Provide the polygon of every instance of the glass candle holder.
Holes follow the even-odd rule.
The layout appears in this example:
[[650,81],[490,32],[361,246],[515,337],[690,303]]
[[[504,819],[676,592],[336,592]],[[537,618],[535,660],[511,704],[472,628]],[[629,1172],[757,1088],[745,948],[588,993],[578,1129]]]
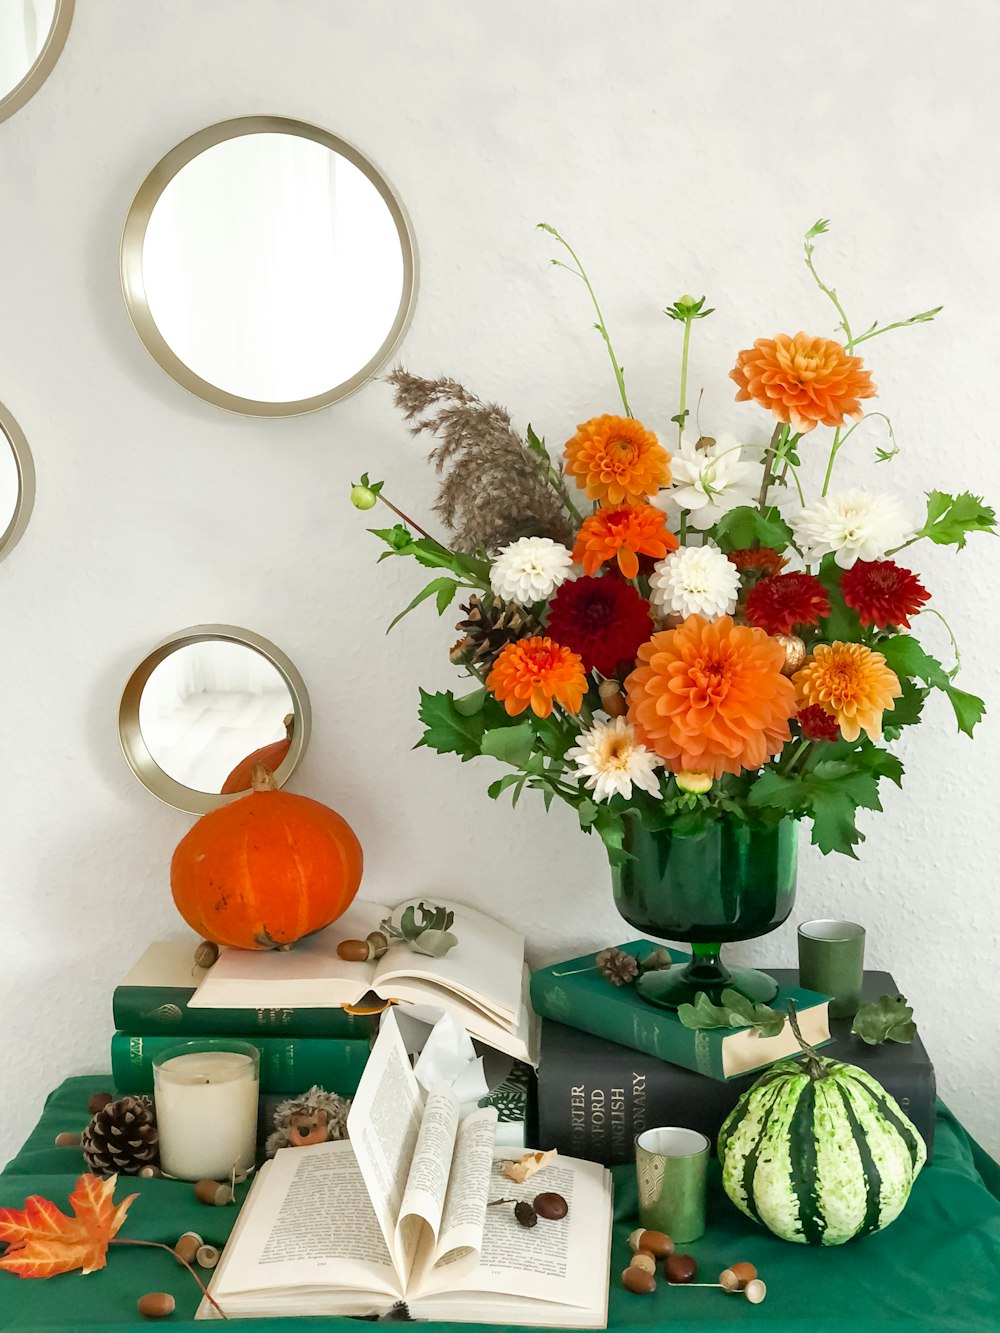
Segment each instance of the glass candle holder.
[[700,1239],[705,1229],[706,1175],[710,1142],[701,1132],[679,1127],[656,1127],[637,1135],[635,1142],[640,1225],[645,1229],[662,1231],[681,1244]]
[[852,1017],[859,1009],[864,975],[865,929],[857,923],[824,919],[802,923],[798,929],[799,976],[802,987],[831,996],[829,1012],[833,1018]]
[[165,1175],[185,1180],[228,1179],[233,1171],[248,1172],[255,1164],[259,1091],[259,1050],[250,1044],[233,1041],[203,1040],[180,1043],[158,1054],[153,1063],[155,1105],[161,1168]]

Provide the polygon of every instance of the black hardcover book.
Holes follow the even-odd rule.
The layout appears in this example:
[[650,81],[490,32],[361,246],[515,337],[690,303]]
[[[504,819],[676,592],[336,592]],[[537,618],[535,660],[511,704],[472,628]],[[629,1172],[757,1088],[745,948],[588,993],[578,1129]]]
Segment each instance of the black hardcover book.
[[[644,1129],[665,1124],[701,1130],[713,1143],[726,1116],[761,1071],[722,1082],[548,1020],[543,1020],[537,1083],[537,1146],[611,1165],[634,1160],[634,1137]],[[931,1157],[935,1122],[936,1083],[933,1067],[919,1036],[910,1044],[889,1042],[872,1047],[850,1033],[851,1019],[831,1019],[832,1041],[822,1048],[822,1056],[862,1067],[882,1084],[924,1137]],[[864,1002],[899,991],[888,972],[867,972],[865,976]],[[797,985],[796,970],[770,969],[779,984]]]

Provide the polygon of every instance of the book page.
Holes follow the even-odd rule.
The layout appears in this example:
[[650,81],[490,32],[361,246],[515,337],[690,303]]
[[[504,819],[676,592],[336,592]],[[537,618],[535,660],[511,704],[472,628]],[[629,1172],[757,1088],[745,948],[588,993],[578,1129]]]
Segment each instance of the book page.
[[450,1089],[441,1087],[432,1090],[428,1095],[407,1178],[396,1229],[395,1252],[406,1262],[400,1273],[406,1290],[418,1252],[422,1248],[433,1248],[437,1243],[451,1173],[459,1123],[459,1104]]
[[[553,1191],[562,1195],[570,1206],[567,1217],[559,1221],[540,1220],[530,1231],[520,1226],[510,1205],[487,1207],[478,1264],[469,1272],[461,1250],[445,1256],[427,1277],[424,1293],[491,1293],[567,1306],[599,1308],[607,1285],[611,1230],[610,1174],[598,1164],[560,1157],[521,1186],[509,1181],[499,1172],[498,1161],[521,1155],[515,1150],[497,1149],[488,1187],[489,1198],[532,1199],[538,1192]],[[525,1314],[525,1322],[532,1322],[530,1314]]]
[[388,908],[356,898],[346,912],[327,928],[301,940],[288,951],[224,949],[188,1003],[190,1008],[239,1008],[298,1007],[331,1008],[359,1001],[373,987],[373,964],[345,962],[336,953],[338,943],[349,938],[364,939],[388,913]]
[[[524,938],[516,931],[469,907],[449,901],[433,900],[455,912],[453,931],[459,943],[442,958],[425,957],[404,946],[391,946],[375,968],[375,989],[385,998],[395,996],[418,1004],[422,998],[421,983],[430,982],[467,1000],[486,1015],[509,1029],[516,1021],[520,1007],[524,956]],[[423,997],[430,1003],[432,998],[429,994]]]
[[325,1287],[402,1296],[402,1289],[350,1142],[339,1141],[306,1147],[283,1149],[259,1171],[212,1282],[212,1292],[224,1307],[227,1294],[277,1291],[290,1288]]
[[423,1096],[412,1070],[394,1015],[390,1011],[385,1016],[348,1114],[348,1132],[381,1229],[400,1274],[409,1270],[412,1260],[397,1248],[397,1228],[408,1176],[423,1117]]
[[459,1276],[472,1271],[477,1265],[482,1244],[491,1180],[497,1120],[497,1109],[490,1107],[472,1112],[463,1119],[458,1129],[447,1192],[435,1246],[425,1245],[421,1250],[409,1284],[411,1291],[421,1293],[452,1287]]

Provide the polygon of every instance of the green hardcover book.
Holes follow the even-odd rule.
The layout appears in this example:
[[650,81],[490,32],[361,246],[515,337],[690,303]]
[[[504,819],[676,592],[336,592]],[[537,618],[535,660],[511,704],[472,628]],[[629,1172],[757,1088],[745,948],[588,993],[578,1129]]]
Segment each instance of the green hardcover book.
[[[759,1069],[798,1052],[800,1048],[788,1024],[778,1037],[764,1038],[744,1029],[691,1030],[684,1026],[675,1013],[644,1001],[633,986],[616,987],[605,979],[595,965],[595,953],[535,971],[531,976],[530,992],[533,1008],[541,1016],[722,1081]],[[830,1041],[828,997],[804,989],[781,987],[771,1007],[787,1010],[789,998],[795,999],[803,1036],[814,1047]],[[619,946],[625,951],[640,958],[663,946],[642,939]],[[688,962],[689,955],[669,949],[674,964]]]
[[113,993],[113,1014],[116,1030],[133,1035],[176,1035],[179,1039],[211,1035],[221,1031],[231,1036],[277,1036],[369,1039],[378,1031],[379,1015],[355,1015],[340,1007],[324,1008],[281,1007],[209,1009],[188,1007],[190,1001],[207,970],[192,966],[193,943],[167,941],[151,944]]
[[[246,1036],[237,1038],[257,1047],[261,1053],[260,1084],[262,1093],[301,1094],[314,1084],[347,1097],[355,1094],[371,1048],[367,1040]],[[166,1050],[184,1042],[178,1035],[134,1035],[116,1032],[111,1039],[112,1082],[119,1093],[147,1094],[153,1091],[153,1059]],[[233,1034],[206,1034],[223,1042]]]

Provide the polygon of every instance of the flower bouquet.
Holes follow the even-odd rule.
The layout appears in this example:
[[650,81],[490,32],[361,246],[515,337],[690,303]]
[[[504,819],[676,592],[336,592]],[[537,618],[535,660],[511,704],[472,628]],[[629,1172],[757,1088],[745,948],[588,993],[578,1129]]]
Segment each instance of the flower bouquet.
[[556,460],[530,425],[521,437],[502,408],[482,402],[452,379],[424,380],[399,369],[388,377],[412,431],[438,437],[430,457],[442,478],[436,511],[450,539],[438,540],[396,506],[367,475],[352,490],[358,509],[386,504],[401,521],[373,530],[391,556],[409,556],[437,573],[396,620],[430,597],[441,615],[458,599],[463,613],[450,655],[468,688],[420,695],[421,744],[464,760],[490,755],[511,770],[489,785],[490,797],[532,789],[575,808],[582,829],[598,833],[609,854],[617,909],[636,929],[692,943],[692,965],[640,978],[648,998],[671,1005],[730,985],[757,1000],[771,998],[775,986],[763,973],[727,969],[718,957],[722,942],[760,936],[786,919],[795,894],[797,821],[809,820],[817,847],[855,856],[857,809],[880,810],[879,782],[901,782],[903,765],[887,746],[920,717],[931,692],[946,695],[961,731],[971,736],[984,703],[953,684],[959,660],[948,670],[911,633],[913,619],[940,614],[911,562],[921,541],[963,548],[971,531],[995,531],[995,512],[970,492],[929,491],[924,515],[911,515],[889,487],[870,492],[851,481],[843,450],[860,444],[865,423],[878,423],[877,462],[888,468],[898,451],[890,419],[865,407],[877,390],[860,348],[892,330],[930,321],[941,307],[856,333],[837,294],[817,274],[814,251],[822,220],[805,237],[805,265],[836,311],[838,338],[779,334],[738,353],[731,375],[738,400],[756,408],[740,436],[707,433],[687,402],[692,332],[713,310],[685,295],[664,311],[681,333],[678,398],[669,447],[636,418],[596,295],[579,257],[555,229],[542,224],[566,256],[551,261],[584,283],[610,360],[623,409],[579,424]]

